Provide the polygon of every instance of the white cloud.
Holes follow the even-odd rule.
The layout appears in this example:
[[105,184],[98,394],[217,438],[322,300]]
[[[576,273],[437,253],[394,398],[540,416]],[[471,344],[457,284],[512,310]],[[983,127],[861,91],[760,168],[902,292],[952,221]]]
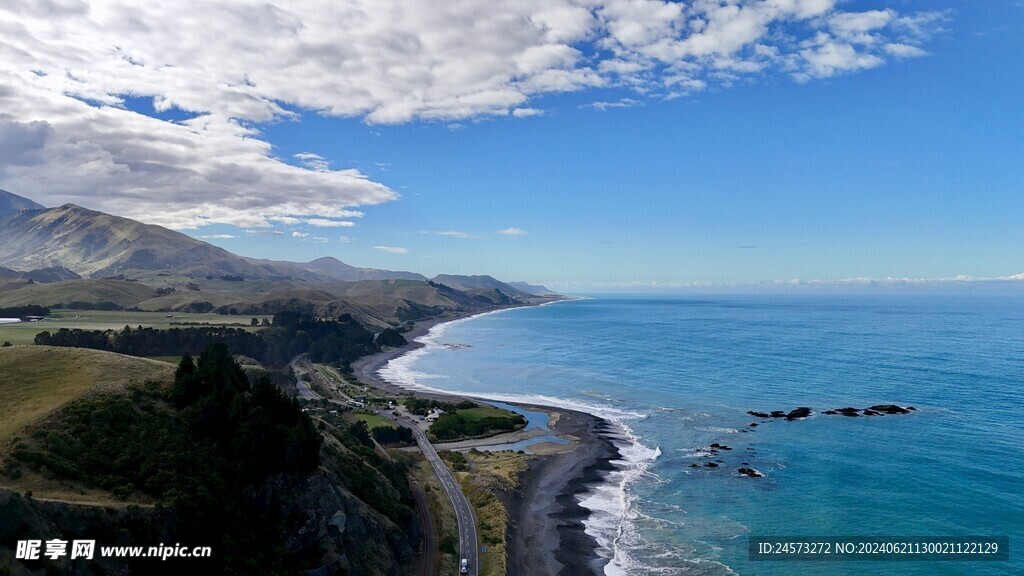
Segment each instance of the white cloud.
[[344,214],[350,206],[381,203],[398,196],[383,184],[372,182],[357,170],[317,172],[279,162],[269,156],[270,146],[253,131],[232,120],[204,116],[179,124],[161,121],[114,107],[95,107],[51,91],[41,84],[45,79],[6,75],[0,62],[0,147],[15,146],[20,153],[0,156],[0,187],[32,198],[49,206],[70,202],[148,222],[185,230],[217,222],[245,227],[268,227],[272,220],[288,221],[288,216]]
[[641,101],[631,98],[624,98],[620,100],[613,102],[599,101],[586,104],[580,107],[587,107],[602,111],[606,111],[611,108],[628,108],[643,105]]
[[329,241],[326,237],[316,236],[311,238],[312,241],[318,243],[325,243]]
[[349,243],[353,240],[349,237],[344,235],[340,236],[339,237],[339,242],[342,243]]
[[927,52],[918,47],[900,43],[890,43],[885,45],[885,51],[891,55],[900,58],[904,58],[921,57],[927,55]]
[[408,249],[403,247],[385,246],[374,246],[374,249],[383,252],[391,254],[408,254]]
[[469,239],[478,238],[475,235],[468,233],[460,231],[424,231],[423,234],[431,234],[435,235],[451,237],[463,239]]
[[[315,227],[352,227],[356,225],[350,221],[342,221],[317,218],[309,218],[305,219],[305,223]],[[360,215],[362,213],[355,213]]]
[[305,167],[318,172],[326,172],[330,170],[330,161],[323,157],[317,154],[309,152],[304,152],[293,155]]
[[295,231],[290,234],[294,238],[304,239],[309,237],[309,233]]
[[206,239],[234,239],[238,238],[238,236],[227,234],[214,234],[210,235],[203,235],[199,238]]
[[499,231],[498,233],[503,235],[510,236],[520,236],[527,235],[526,231],[520,228],[515,227],[511,227]]
[[512,111],[512,115],[516,118],[524,118],[543,115],[544,111],[539,109],[533,108],[517,108]]
[[870,38],[867,33],[884,27],[890,23],[896,15],[895,10],[874,10],[863,12],[838,13],[829,18],[829,28],[838,36],[848,38],[859,39],[870,42]]
[[[885,58],[913,56],[946,19],[938,12],[902,14],[890,7],[868,12],[846,12],[833,0],[527,0],[513,1],[296,0],[277,6],[257,0],[217,3],[199,1],[68,0],[60,2],[9,2],[0,4],[0,186],[52,205],[70,201],[177,228],[194,228],[214,222],[261,228],[280,218],[340,218],[343,211],[396,199],[398,194],[355,169],[332,169],[332,161],[310,150],[279,159],[258,128],[264,123],[292,119],[309,112],[386,124],[433,119],[450,125],[487,116],[530,117],[543,112],[532,104],[547,94],[600,88],[629,92],[632,98],[671,98],[773,72],[789,74],[802,81],[879,66]],[[129,97],[150,100],[157,113],[174,112],[182,121],[161,120],[131,111],[125,100]],[[627,99],[611,100],[596,109],[628,105]]]
[[840,73],[876,67],[885,63],[882,58],[873,54],[858,51],[853,45],[833,38],[822,32],[816,39],[807,43],[807,47],[800,54],[804,61],[805,65],[804,71],[794,74],[798,79],[804,81],[814,78],[827,78]]
[[[647,83],[657,87],[659,71],[685,63],[699,76],[718,68],[718,59],[747,60],[759,44],[797,52],[787,38],[806,38],[826,29],[845,36],[897,26],[922,38],[940,21],[935,12],[902,15],[892,8],[852,13],[837,9],[835,0],[697,0],[685,3],[662,0],[529,0],[497,3],[486,0],[404,2],[400,0],[298,0],[277,6],[253,0],[221,4],[190,0],[140,4],[126,0],[80,1],[36,11],[12,5],[0,10],[8,13],[4,57],[15,69],[45,73],[47,87],[116,105],[125,94],[154,98],[158,110],[177,109],[260,122],[294,115],[296,109],[317,110],[329,115],[363,117],[372,122],[405,122],[416,118],[457,120],[492,114],[515,114],[533,95],[615,84],[625,76],[654,70]],[[295,158],[325,170],[330,161],[308,150]],[[190,31],[184,42],[180,30]]]

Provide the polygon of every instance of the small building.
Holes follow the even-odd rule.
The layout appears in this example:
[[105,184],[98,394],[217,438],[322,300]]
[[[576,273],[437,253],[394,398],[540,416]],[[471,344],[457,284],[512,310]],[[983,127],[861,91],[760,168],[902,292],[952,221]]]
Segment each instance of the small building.
[[432,408],[428,413],[425,419],[429,422],[435,422],[439,417],[445,413],[445,411],[439,408]]
[[348,403],[347,404],[352,407],[363,409],[366,407],[365,403],[360,401],[354,400],[350,400],[346,402]]

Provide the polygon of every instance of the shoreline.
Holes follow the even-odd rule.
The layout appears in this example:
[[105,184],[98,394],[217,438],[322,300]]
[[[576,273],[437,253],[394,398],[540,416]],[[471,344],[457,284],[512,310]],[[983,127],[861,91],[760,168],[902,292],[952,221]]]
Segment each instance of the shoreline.
[[[520,486],[512,492],[499,492],[499,498],[506,507],[509,518],[506,546],[508,574],[557,574],[561,576],[602,575],[609,559],[598,554],[599,544],[595,537],[587,533],[584,521],[590,518],[591,511],[581,505],[581,496],[591,491],[594,486],[607,480],[621,454],[614,441],[624,439],[614,431],[612,422],[593,414],[564,408],[512,401],[507,403],[528,410],[548,413],[550,434],[569,439],[569,445],[543,448],[532,456],[527,468],[520,477]],[[406,335],[408,344],[359,359],[352,364],[353,373],[360,381],[394,393],[405,395],[411,394],[441,401],[471,399],[486,402],[487,399],[437,391],[411,389],[386,380],[377,373],[392,360],[424,347],[417,339],[428,334],[434,326],[513,308],[509,307],[470,314],[454,314],[417,323]],[[486,438],[459,442],[455,448],[461,449],[512,442],[522,439],[522,430]]]

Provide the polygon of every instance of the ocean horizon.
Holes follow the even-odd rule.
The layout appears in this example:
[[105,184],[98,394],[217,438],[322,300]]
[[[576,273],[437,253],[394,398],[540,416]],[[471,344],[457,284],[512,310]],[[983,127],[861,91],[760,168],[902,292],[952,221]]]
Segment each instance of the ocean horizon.
[[[389,362],[380,375],[401,386],[585,411],[613,422],[624,432],[617,469],[580,499],[591,515],[584,523],[607,561],[606,574],[766,574],[1008,574],[1024,572],[1024,565],[1011,553],[1009,561],[753,561],[746,554],[749,537],[1008,536],[1013,551],[1024,523],[1024,435],[1015,410],[1024,367],[1024,310],[1021,297],[776,295],[606,295],[488,313],[435,326],[421,341],[424,346]],[[880,403],[915,407],[912,413],[851,418],[822,412],[847,406],[863,408]],[[802,405],[813,408],[810,417],[796,420],[751,417],[747,412],[788,411]],[[742,467],[758,470],[765,477],[751,479],[736,472]],[[709,450],[714,442],[729,449]]]

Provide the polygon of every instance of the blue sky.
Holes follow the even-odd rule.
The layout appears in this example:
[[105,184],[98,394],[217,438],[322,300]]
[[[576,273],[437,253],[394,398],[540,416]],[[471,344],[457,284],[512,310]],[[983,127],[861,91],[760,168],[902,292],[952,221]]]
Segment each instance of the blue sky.
[[[295,168],[349,179],[366,189],[313,181],[288,194],[296,196],[322,185],[324,193],[303,200],[309,209],[267,207],[262,216],[233,218],[246,204],[210,202],[199,224],[175,219],[183,210],[151,218],[244,255],[296,261],[331,255],[354,265],[437,273],[484,274],[546,283],[567,291],[800,279],[1002,277],[1024,272],[1024,161],[1024,57],[1020,37],[1024,7],[1015,2],[842,2],[813,19],[768,26],[757,42],[786,51],[795,41],[773,41],[773,36],[793,34],[803,43],[789,52],[803,55],[821,29],[841,40],[833,14],[887,9],[889,21],[924,13],[928,30],[912,35],[907,28],[868,28],[882,40],[849,42],[869,63],[835,70],[780,57],[750,74],[692,57],[686,75],[692,89],[670,95],[678,69],[651,48],[634,48],[657,63],[640,79],[597,82],[579,75],[570,89],[523,88],[529,100],[503,104],[504,94],[468,111],[434,103],[408,112],[397,95],[340,113],[327,95],[312,106],[274,97],[282,112],[231,112],[247,138],[265,143],[264,156]],[[218,118],[221,111],[185,103],[204,94],[181,95],[148,87],[129,97],[120,75],[99,91],[124,112],[168,123]],[[252,183],[251,195],[266,186],[289,187],[299,175],[283,172]],[[15,192],[40,180],[8,170],[0,184]],[[607,45],[586,40],[567,43],[592,62]],[[70,183],[52,198],[90,204]],[[154,112],[154,98],[177,99],[166,111]],[[716,53],[751,62],[749,46],[742,51]],[[627,44],[607,15],[608,36]],[[201,185],[186,200],[204,202]],[[310,225],[318,213],[333,226]],[[914,55],[898,58],[896,44]],[[119,214],[116,203],[98,207]],[[424,92],[439,88],[426,81]]]

